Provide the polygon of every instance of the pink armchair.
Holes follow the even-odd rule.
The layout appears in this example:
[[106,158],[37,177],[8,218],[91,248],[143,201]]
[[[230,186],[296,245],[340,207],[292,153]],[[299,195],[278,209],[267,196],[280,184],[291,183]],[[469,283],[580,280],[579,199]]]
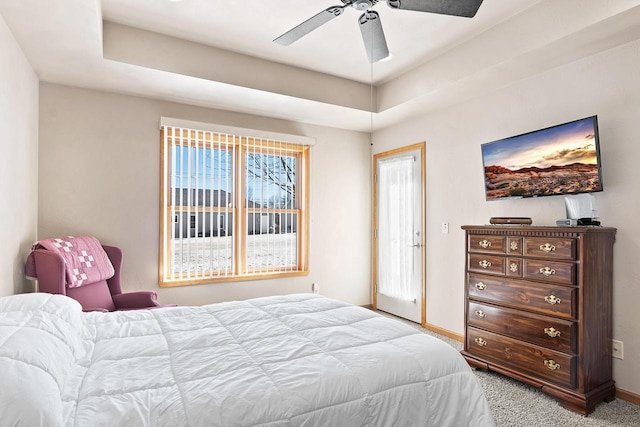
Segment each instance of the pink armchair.
[[45,249],[38,249],[33,252],[39,288],[40,292],[66,295],[80,302],[84,311],[109,311],[154,308],[176,305],[160,305],[157,301],[157,294],[153,291],[145,291],[122,293],[120,278],[123,259],[122,251],[116,247],[102,245],[115,270],[114,275],[108,279],[71,288],[67,286],[65,275],[65,267],[63,258],[56,253]]

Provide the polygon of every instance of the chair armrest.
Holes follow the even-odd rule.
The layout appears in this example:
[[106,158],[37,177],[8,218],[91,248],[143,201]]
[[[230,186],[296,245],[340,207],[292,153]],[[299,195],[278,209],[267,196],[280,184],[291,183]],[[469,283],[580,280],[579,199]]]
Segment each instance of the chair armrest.
[[35,267],[38,283],[38,292],[66,295],[66,282],[64,261],[62,257],[55,253],[44,249],[38,249],[33,252]]
[[153,291],[140,291],[136,292],[124,293],[116,295],[112,295],[115,306],[117,310],[128,309],[136,309],[154,307],[159,306],[157,299],[157,293]]

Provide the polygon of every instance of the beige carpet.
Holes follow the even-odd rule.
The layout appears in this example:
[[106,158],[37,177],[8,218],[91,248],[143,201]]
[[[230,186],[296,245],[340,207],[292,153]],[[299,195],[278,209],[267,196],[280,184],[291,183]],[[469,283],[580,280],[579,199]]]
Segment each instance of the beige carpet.
[[[501,427],[523,426],[530,427],[572,427],[631,426],[640,427],[640,407],[624,400],[617,399],[610,403],[605,402],[598,404],[595,411],[587,417],[582,416],[562,408],[556,400],[544,394],[539,390],[494,372],[487,372],[473,369],[477,376],[484,390],[497,425]],[[434,336],[446,342],[458,350],[462,350],[462,343],[453,339],[425,330],[418,325],[385,313],[377,311],[381,314],[404,322],[427,334]]]

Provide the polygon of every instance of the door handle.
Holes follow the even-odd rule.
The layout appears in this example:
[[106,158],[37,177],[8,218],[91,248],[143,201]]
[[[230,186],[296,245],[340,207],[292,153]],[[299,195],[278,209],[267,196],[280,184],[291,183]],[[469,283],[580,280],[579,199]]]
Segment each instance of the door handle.
[[422,245],[419,243],[416,244],[408,246],[411,247],[420,248]]

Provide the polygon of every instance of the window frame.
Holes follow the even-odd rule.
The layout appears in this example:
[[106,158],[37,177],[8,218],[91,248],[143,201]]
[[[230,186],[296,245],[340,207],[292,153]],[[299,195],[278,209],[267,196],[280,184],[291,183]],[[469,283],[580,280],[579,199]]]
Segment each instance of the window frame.
[[[232,141],[221,142],[220,136],[227,133],[193,128],[182,128],[186,134],[168,134],[167,129],[178,129],[179,126],[164,126],[160,127],[160,189],[159,212],[159,287],[170,287],[268,279],[308,275],[309,219],[310,160],[309,155],[310,145],[253,136],[233,135]],[[296,246],[297,262],[293,270],[258,271],[248,270],[247,261],[247,246],[248,234],[247,221],[249,213],[255,213],[256,209],[245,205],[246,185],[246,168],[247,148],[256,147],[263,147],[261,154],[268,153],[275,155],[291,154],[296,157],[296,193],[293,208],[261,208],[258,212],[268,214],[291,213],[296,215]],[[232,236],[232,249],[233,253],[231,270],[222,275],[204,277],[205,272],[192,273],[190,278],[178,278],[164,266],[171,257],[171,246],[173,231],[173,220],[172,209],[181,208],[180,212],[209,212],[214,213],[229,212],[233,217]],[[233,207],[203,206],[171,206],[171,192],[175,191],[171,184],[171,147],[176,144],[185,146],[188,138],[191,142],[188,146],[205,149],[232,148],[232,176],[233,184],[231,191],[234,202]]]

